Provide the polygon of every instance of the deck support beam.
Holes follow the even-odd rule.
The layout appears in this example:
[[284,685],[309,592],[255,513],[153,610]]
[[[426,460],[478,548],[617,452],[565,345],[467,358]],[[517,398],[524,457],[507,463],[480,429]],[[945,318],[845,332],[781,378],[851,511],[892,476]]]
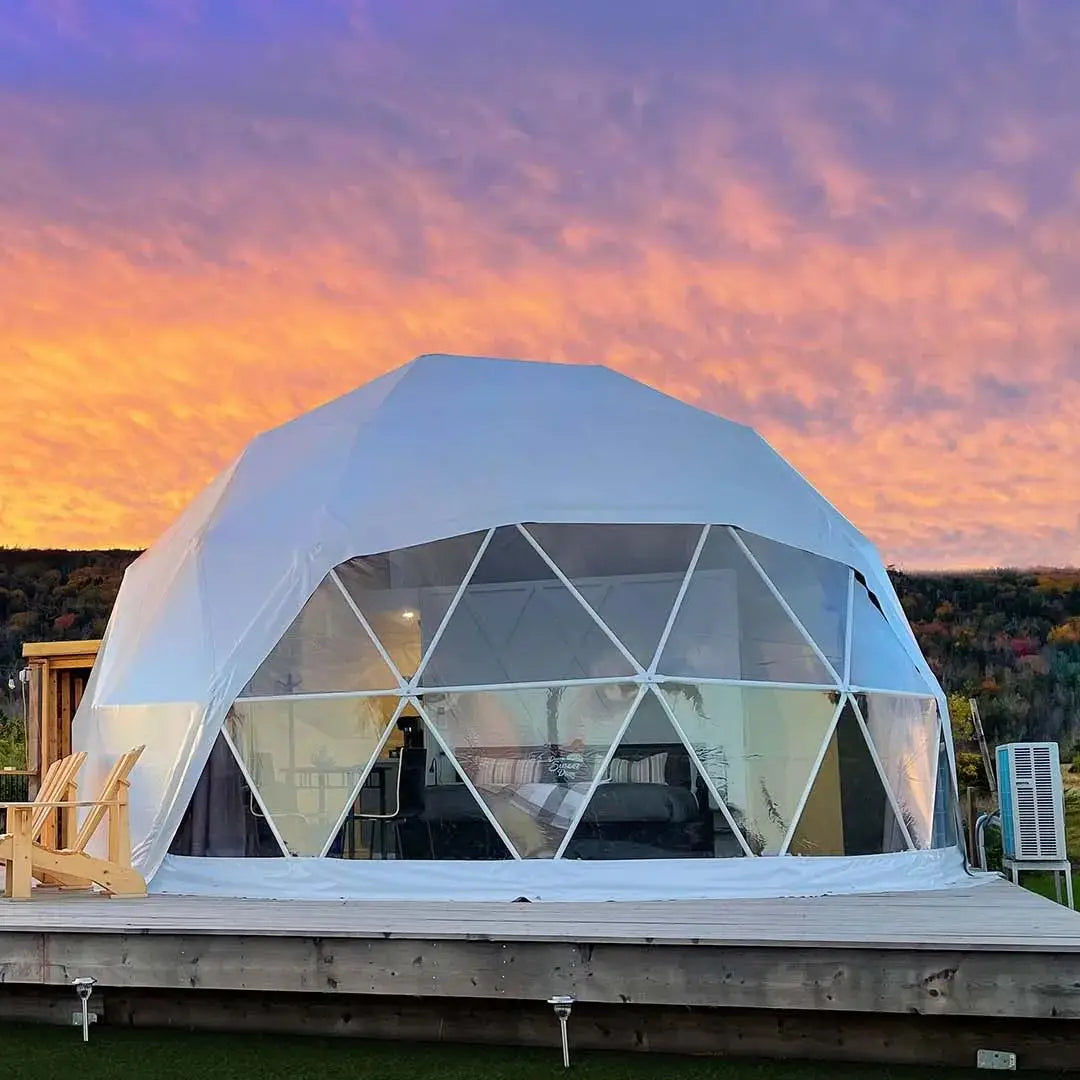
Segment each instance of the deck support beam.
[[559,993],[592,1003],[832,1012],[1080,1019],[1080,954],[910,949],[632,944],[278,936],[236,936],[224,934],[29,932],[0,933],[0,983],[63,985],[76,976],[93,975],[103,989],[187,989],[537,1001]]
[[[1073,1070],[1080,1068],[1075,1048],[1080,1038],[1080,1021],[1027,1020],[969,1017],[933,1017],[896,1014],[794,1012],[779,1010],[716,1009],[583,1003],[575,1007],[569,1027],[572,1051],[638,1051],[680,1054],[971,1067],[978,1049],[990,1047],[1015,1051],[1020,1069]],[[411,1042],[493,1044],[550,1048],[553,1062],[558,1060],[558,1029],[548,1005],[538,1002],[192,990],[105,990],[94,994],[93,1007],[107,1026],[387,1039]],[[74,1000],[68,987],[0,986],[0,1019],[70,1025]]]

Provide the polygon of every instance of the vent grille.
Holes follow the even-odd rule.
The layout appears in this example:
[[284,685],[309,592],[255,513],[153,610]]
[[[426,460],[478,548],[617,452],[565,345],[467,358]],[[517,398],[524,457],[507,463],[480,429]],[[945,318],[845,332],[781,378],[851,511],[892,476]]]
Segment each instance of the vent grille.
[[1052,763],[1049,748],[1045,746],[1032,747],[1035,815],[1039,853],[1048,857],[1062,857],[1057,853],[1056,834],[1056,810],[1053,777],[1054,762]]
[[1002,748],[1011,758],[1011,768],[1005,774],[1011,781],[1014,857],[1021,859],[1061,860],[1065,858],[1061,777],[1056,743],[1027,744],[1021,743]]

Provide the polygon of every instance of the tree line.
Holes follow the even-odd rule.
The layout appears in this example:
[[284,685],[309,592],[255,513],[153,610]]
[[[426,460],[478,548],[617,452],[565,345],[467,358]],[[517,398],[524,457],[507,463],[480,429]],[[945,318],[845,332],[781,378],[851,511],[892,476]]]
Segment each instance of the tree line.
[[[910,573],[890,568],[890,574],[921,648],[952,701],[961,740],[966,736],[966,700],[976,698],[991,742],[1030,739],[1058,741],[1068,755],[1080,738],[1080,570],[995,570],[971,573]],[[100,638],[103,633],[125,569],[140,553],[133,551],[75,551],[0,549],[0,714],[9,718],[21,715],[18,691],[9,691],[8,682],[22,665],[21,650],[25,641]]]

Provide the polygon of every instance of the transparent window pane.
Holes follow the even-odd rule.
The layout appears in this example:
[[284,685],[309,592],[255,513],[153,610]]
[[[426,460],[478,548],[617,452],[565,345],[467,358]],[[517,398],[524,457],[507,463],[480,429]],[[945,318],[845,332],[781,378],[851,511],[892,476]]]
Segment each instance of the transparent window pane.
[[906,850],[904,839],[850,702],[845,705],[794,832],[788,852],[793,855],[821,856],[862,855]]
[[650,666],[699,538],[703,526],[602,524],[586,525],[528,525],[531,534],[642,666]]
[[359,791],[357,798],[328,851],[328,856],[349,859],[442,860],[501,860],[513,857],[452,762],[410,705],[387,741]]
[[745,851],[710,793],[697,763],[679,737],[656,695],[651,690],[642,700],[592,796],[564,854],[564,858],[594,859],[703,858],[743,856]]
[[353,559],[336,567],[339,578],[401,674],[408,679],[415,674],[423,653],[441,623],[483,540],[484,532],[476,532],[408,548]]
[[937,759],[941,731],[936,700],[869,694],[859,698],[868,730],[889,784],[900,808],[914,846],[921,849],[931,846],[934,793],[937,779]]
[[336,584],[328,576],[320,585],[241,693],[242,697],[264,697],[321,692],[391,690],[397,687],[397,681]]
[[393,697],[236,701],[226,718],[228,732],[274,825],[292,855],[318,856],[352,798],[352,793],[394,713],[398,699]]
[[281,857],[283,853],[257,801],[252,794],[225,738],[219,734],[169,849],[170,854],[201,857]]
[[705,684],[666,684],[660,688],[683,730],[755,854],[774,854],[780,851],[836,709],[838,694],[833,692]]
[[826,684],[836,682],[726,529],[715,526],[710,532],[672,628],[658,668],[664,675],[691,678],[720,678],[799,683]]
[[869,689],[896,690],[927,694],[929,688],[879,608],[874,603],[864,585],[855,579],[852,613],[852,652],[850,680],[852,686]]
[[429,719],[523,858],[550,858],[556,852],[605,755],[615,739],[638,693],[634,684],[614,683],[595,685],[425,695],[423,700]]
[[784,598],[823,653],[839,673],[843,673],[843,657],[845,644],[849,571],[848,567],[835,561],[749,533],[739,534],[768,577]]
[[444,630],[420,679],[424,686],[481,686],[493,684],[556,681],[579,678],[609,678],[633,674],[632,666],[516,528],[497,530]]
[[954,781],[943,734],[939,739],[933,825],[932,847],[937,848],[955,847],[960,843],[957,826],[957,809],[958,803]]

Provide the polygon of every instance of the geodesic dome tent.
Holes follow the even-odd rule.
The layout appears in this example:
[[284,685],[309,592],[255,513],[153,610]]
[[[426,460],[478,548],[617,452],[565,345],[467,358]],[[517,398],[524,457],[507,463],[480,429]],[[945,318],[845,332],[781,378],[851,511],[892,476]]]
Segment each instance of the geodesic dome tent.
[[74,729],[74,744],[89,752],[90,785],[131,744],[146,743],[130,792],[135,861],[157,890],[259,896],[619,897],[738,895],[935,886],[962,877],[944,696],[919,651],[880,559],[869,542],[752,431],[674,400],[604,368],[429,355],[256,439],[127,573]]

